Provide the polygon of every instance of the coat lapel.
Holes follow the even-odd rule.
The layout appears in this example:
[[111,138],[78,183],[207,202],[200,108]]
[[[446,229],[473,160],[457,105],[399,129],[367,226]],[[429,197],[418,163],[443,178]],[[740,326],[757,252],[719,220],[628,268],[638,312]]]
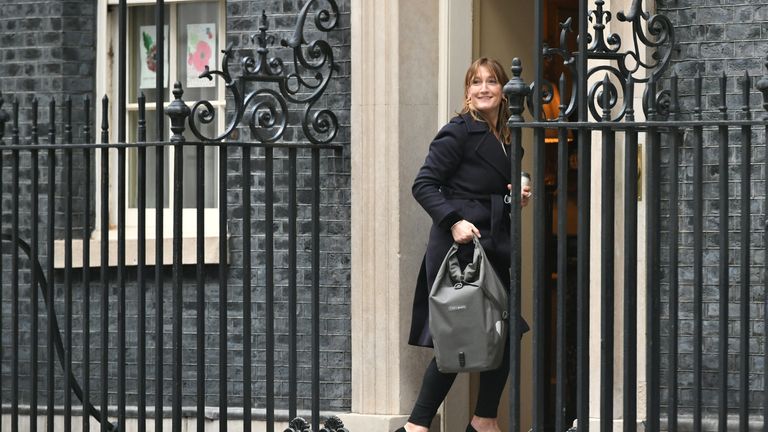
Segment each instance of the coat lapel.
[[479,158],[489,165],[500,175],[505,179],[509,179],[511,168],[511,164],[509,158],[504,152],[501,144],[496,138],[485,123],[476,121],[467,115],[467,120],[470,132],[478,133],[479,136],[475,150]]

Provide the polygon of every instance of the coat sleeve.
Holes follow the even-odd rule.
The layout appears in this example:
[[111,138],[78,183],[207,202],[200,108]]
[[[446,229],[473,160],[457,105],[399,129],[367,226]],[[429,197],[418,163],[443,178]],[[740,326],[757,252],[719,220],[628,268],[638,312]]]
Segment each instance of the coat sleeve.
[[424,163],[416,176],[412,189],[413,196],[432,218],[433,224],[448,231],[454,223],[464,219],[461,215],[440,191],[440,187],[446,185],[451,177],[455,173],[462,161],[464,144],[468,137],[467,129],[462,122],[453,121],[442,128],[430,145],[428,153]]

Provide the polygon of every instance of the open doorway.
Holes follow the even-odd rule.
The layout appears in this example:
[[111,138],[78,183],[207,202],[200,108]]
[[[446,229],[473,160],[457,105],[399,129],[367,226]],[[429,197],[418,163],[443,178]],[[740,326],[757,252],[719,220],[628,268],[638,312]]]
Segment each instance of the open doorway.
[[[576,238],[577,216],[576,206],[577,188],[577,153],[578,143],[575,136],[568,136],[568,152],[569,156],[567,190],[559,191],[557,173],[557,131],[547,131],[545,143],[544,185],[535,185],[536,205],[544,205],[547,217],[548,235],[545,251],[548,278],[543,293],[547,308],[545,320],[546,326],[542,331],[547,341],[545,352],[546,371],[545,406],[545,430],[554,430],[556,376],[557,281],[557,198],[560,193],[567,193],[567,250],[568,262],[565,303],[565,360],[566,364],[565,391],[565,418],[568,425],[576,418]],[[513,57],[520,57],[523,64],[523,79],[528,83],[533,82],[534,64],[533,56],[534,18],[533,1],[483,0],[474,2],[473,19],[473,58],[484,56],[496,58],[505,65],[510,65]],[[572,16],[572,32],[568,40],[570,52],[575,52],[578,17],[578,0],[545,0],[544,5],[544,42],[551,47],[560,47],[560,23]],[[555,57],[545,61],[544,79],[550,82],[555,90],[561,73],[565,72],[566,83],[564,95],[557,94],[545,108],[546,117],[554,120],[558,115],[560,99],[568,101],[572,78],[560,58]],[[531,397],[524,396],[521,401],[521,426],[525,431],[530,427]],[[530,336],[523,341],[523,374],[523,395],[533,395],[526,389],[526,362],[531,358]],[[533,153],[532,136],[523,136],[527,156],[523,160],[523,170],[531,170],[533,165]],[[531,262],[523,256],[523,291],[530,290],[531,280],[526,283],[525,274],[531,270]],[[525,237],[525,226],[532,226],[523,213],[523,249],[530,247]],[[523,311],[532,311],[523,294]],[[500,418],[505,416],[504,410],[500,408]]]
[[[548,278],[544,293],[549,315],[544,322],[550,325],[544,331],[548,335],[545,356],[548,367],[546,373],[548,380],[545,409],[545,430],[554,430],[557,379],[556,366],[557,321],[559,316],[565,316],[565,358],[564,408],[565,424],[570,425],[576,417],[576,360],[577,322],[576,318],[577,226],[577,210],[578,144],[576,135],[569,131],[567,138],[568,160],[567,181],[563,182],[558,177],[557,157],[558,149],[558,135],[556,130],[547,130],[545,137],[545,157],[544,190],[539,189],[539,194],[546,207],[545,213],[549,219],[548,239],[545,251]],[[566,40],[570,53],[577,50],[575,36],[578,32],[578,0],[546,0],[544,4],[544,42],[551,47],[560,47],[561,23],[572,17],[571,27],[573,31]],[[560,56],[544,59],[544,79],[552,83],[553,99],[544,107],[547,119],[557,119],[562,101],[569,101],[572,81],[575,77],[570,75]],[[565,283],[565,312],[558,314],[557,270],[558,214],[557,201],[560,193],[566,193],[566,233],[567,277]],[[558,87],[561,75],[565,78],[564,94],[560,94]]]

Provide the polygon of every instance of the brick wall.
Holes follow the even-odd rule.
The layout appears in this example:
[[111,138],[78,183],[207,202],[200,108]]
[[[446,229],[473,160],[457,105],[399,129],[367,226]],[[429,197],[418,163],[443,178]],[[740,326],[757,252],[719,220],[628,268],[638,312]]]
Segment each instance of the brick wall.
[[[751,104],[757,116],[763,115],[760,93],[754,90],[754,83],[767,72],[764,67],[765,57],[768,52],[768,3],[733,0],[718,2],[704,2],[689,0],[663,0],[656,3],[658,12],[668,16],[674,24],[680,50],[673,55],[670,70],[675,70],[680,77],[681,104],[684,111],[690,112],[694,105],[692,77],[699,71],[704,78],[704,118],[720,118],[719,78],[724,73],[728,78],[727,93],[730,118],[744,118],[740,111],[743,102],[740,91],[745,69],[754,78]],[[704,137],[704,245],[704,283],[703,400],[705,412],[713,417],[717,412],[719,317],[719,299],[718,277],[719,253],[717,244],[719,220],[718,216],[719,140],[716,131],[706,131]],[[663,173],[662,195],[666,196],[671,178],[670,172],[676,173],[680,186],[680,217],[677,222],[681,232],[679,247],[680,261],[679,377],[678,381],[681,413],[690,415],[693,402],[693,300],[692,279],[693,249],[692,224],[692,133],[687,133],[680,155],[681,167],[670,167],[668,148],[662,154]],[[766,152],[764,136],[759,127],[753,132],[751,229],[752,246],[750,284],[749,362],[750,366],[749,405],[751,414],[760,414],[765,392],[764,388],[765,368],[762,354],[765,347],[763,273],[765,258],[762,229],[765,218],[765,162]],[[740,318],[739,306],[740,260],[740,204],[739,191],[742,174],[740,166],[742,155],[737,129],[730,133],[729,168],[729,220],[730,240],[729,278],[730,282],[728,377],[729,410],[733,412],[743,403],[738,393]],[[668,325],[662,324],[662,403],[666,403],[668,367]],[[662,287],[662,317],[666,322],[669,318],[669,267],[664,263]],[[668,242],[663,242],[662,264],[668,259]],[[671,222],[665,218],[663,222],[662,240]],[[661,211],[668,216],[669,202],[664,200]]]
[[[5,100],[4,108],[10,115],[12,100],[17,99],[20,106],[20,134],[24,137],[29,137],[31,133],[30,116],[33,98],[38,98],[39,142],[47,142],[51,128],[49,103],[54,98],[56,105],[54,128],[57,142],[62,142],[64,134],[64,98],[71,98],[73,105],[72,126],[75,141],[80,141],[84,117],[82,102],[86,95],[92,99],[95,85],[95,14],[94,2],[87,0],[61,0],[39,1],[8,0],[0,4],[0,88]],[[74,158],[75,200],[82,199],[83,160],[77,154]],[[57,191],[55,206],[58,219],[63,220],[64,206],[61,191]],[[76,210],[73,215],[76,226],[80,226],[84,215]],[[41,173],[41,187],[48,184],[47,173]],[[12,132],[10,124],[5,129],[7,143]],[[61,185],[63,181],[60,171],[54,183]],[[41,208],[47,208],[47,201],[44,197],[40,202]],[[47,154],[41,154],[41,164],[47,163]],[[9,223],[9,214],[3,213],[3,223]],[[57,226],[56,237],[63,236],[62,228]],[[29,160],[21,160],[22,166],[29,166]],[[77,229],[75,236],[82,236],[82,231]],[[4,176],[11,175],[6,169]],[[21,217],[31,217],[28,213]]]
[[[351,409],[350,272],[350,154],[349,150],[350,64],[350,34],[349,1],[337,1],[340,11],[337,28],[329,33],[318,32],[313,24],[315,13],[310,11],[305,28],[305,37],[308,43],[318,39],[327,41],[333,49],[334,61],[339,66],[322,99],[312,109],[330,109],[338,116],[340,129],[334,142],[345,146],[342,152],[322,152],[320,162],[321,181],[320,232],[321,346],[322,350],[320,388],[323,408],[343,411]],[[297,15],[306,2],[299,0],[273,0],[258,4],[248,0],[234,0],[227,3],[227,41],[234,44],[240,55],[254,55],[254,46],[249,39],[259,25],[262,10],[266,11],[270,34],[276,36],[268,55],[282,58],[288,71],[294,71],[291,52],[280,46],[280,39],[289,39],[293,34]],[[311,239],[309,231],[309,205],[311,198],[310,151],[297,151],[297,176],[299,208],[299,252],[298,256],[299,314],[298,336],[299,344],[300,407],[309,408],[310,386],[309,342],[311,335],[309,324],[310,311],[311,257]],[[273,227],[276,241],[275,274],[278,287],[275,298],[277,311],[276,321],[277,345],[276,361],[282,366],[276,378],[279,400],[284,403],[287,392],[287,337],[288,333],[286,276],[288,255],[287,248],[287,214],[289,161],[287,150],[275,150],[275,215],[277,219]],[[259,219],[264,213],[262,188],[264,183],[263,166],[260,161],[253,182],[258,185],[251,197],[254,208],[254,233],[261,233],[265,228]],[[299,125],[304,105],[288,104],[290,122],[282,142],[309,143]],[[231,219],[232,251],[241,253],[242,219]],[[258,274],[254,300],[258,310],[264,309],[263,274]],[[264,370],[263,326],[257,336],[258,370]],[[237,196],[230,205],[231,214],[241,214],[241,199]],[[254,393],[260,396],[266,394],[263,376],[259,376]],[[230,154],[230,166],[240,166],[240,153]],[[239,135],[242,140],[249,140],[248,128],[240,128]],[[263,262],[263,254],[257,253],[254,259]],[[263,151],[253,152],[256,158],[263,157]],[[319,1],[316,6],[327,7],[327,2]]]

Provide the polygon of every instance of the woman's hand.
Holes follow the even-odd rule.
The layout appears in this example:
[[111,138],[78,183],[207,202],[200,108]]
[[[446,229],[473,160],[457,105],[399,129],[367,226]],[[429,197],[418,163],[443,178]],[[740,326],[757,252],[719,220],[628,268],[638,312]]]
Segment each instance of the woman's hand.
[[473,235],[479,238],[481,237],[480,232],[473,224],[465,220],[460,221],[455,223],[451,228],[451,232],[454,242],[461,244],[465,244],[471,242],[473,238]]
[[[521,207],[523,207],[527,206],[532,195],[532,190],[530,186],[526,185],[521,188]],[[513,185],[509,184],[508,183],[507,187],[511,192],[512,186]]]

